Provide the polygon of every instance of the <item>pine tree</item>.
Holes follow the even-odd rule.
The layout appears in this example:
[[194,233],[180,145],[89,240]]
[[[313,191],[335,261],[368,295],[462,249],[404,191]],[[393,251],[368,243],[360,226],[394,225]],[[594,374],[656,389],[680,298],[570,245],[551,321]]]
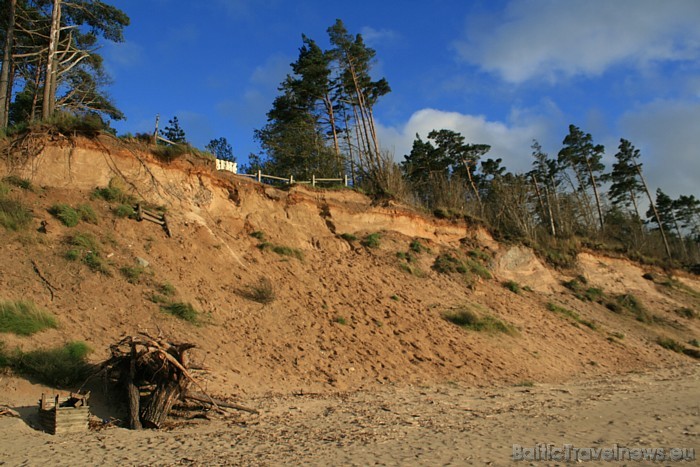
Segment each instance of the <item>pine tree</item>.
[[162,134],[164,138],[173,143],[179,144],[183,144],[187,142],[184,130],[180,127],[177,115],[168,121],[168,125],[164,128]]
[[236,162],[236,158],[233,153],[233,149],[224,136],[220,138],[211,140],[205,147],[205,149],[215,156],[217,159],[230,161],[232,162]]
[[600,174],[605,168],[601,161],[604,150],[603,145],[593,145],[592,136],[588,133],[584,134],[577,126],[569,125],[569,133],[563,141],[564,148],[559,152],[558,161],[563,168],[570,168],[574,171],[578,184],[578,190],[583,196],[586,209],[589,214],[592,210],[588,190],[592,189],[598,214],[598,219],[601,231],[604,227],[604,220],[601,201],[598,190],[600,183],[596,178],[596,174]]
[[610,175],[611,185],[607,195],[614,206],[622,205],[626,207],[633,207],[636,218],[641,219],[637,201],[638,196],[643,192],[643,186],[641,182],[638,178],[637,166],[641,165],[638,161],[641,152],[633,146],[628,140],[620,139],[619,152],[615,154],[616,162]]

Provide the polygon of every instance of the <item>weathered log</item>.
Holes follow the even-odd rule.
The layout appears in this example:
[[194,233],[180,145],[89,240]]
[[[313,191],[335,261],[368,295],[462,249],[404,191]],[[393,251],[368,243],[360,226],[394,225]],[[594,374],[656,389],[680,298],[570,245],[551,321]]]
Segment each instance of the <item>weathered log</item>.
[[141,412],[141,418],[143,425],[148,428],[159,428],[168,416],[172,407],[181,397],[186,390],[189,381],[186,379],[179,380],[167,379],[159,383],[156,389],[151,395],[147,402],[145,403]]
[[211,397],[205,394],[188,391],[184,394],[183,398],[212,405],[225,408],[229,408],[248,412],[254,414],[260,414],[257,410],[239,405],[227,402],[217,399]]
[[128,375],[126,384],[127,388],[127,394],[129,405],[129,425],[131,429],[140,430],[142,426],[140,419],[140,392],[135,383],[137,354],[135,346],[131,345],[131,356]]

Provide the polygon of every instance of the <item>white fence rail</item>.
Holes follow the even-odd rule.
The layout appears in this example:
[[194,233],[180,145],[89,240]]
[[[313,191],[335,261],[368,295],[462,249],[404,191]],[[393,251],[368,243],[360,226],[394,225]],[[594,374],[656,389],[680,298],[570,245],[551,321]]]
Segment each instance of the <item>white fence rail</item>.
[[295,180],[293,176],[287,177],[281,177],[264,174],[260,170],[255,174],[238,174],[238,175],[255,179],[259,182],[263,182],[263,179],[268,179],[285,182],[288,184],[308,184],[315,187],[317,183],[330,182],[338,182],[343,183],[344,186],[348,187],[348,176],[346,175],[341,178],[318,178],[313,175],[311,180],[304,181],[302,180]]

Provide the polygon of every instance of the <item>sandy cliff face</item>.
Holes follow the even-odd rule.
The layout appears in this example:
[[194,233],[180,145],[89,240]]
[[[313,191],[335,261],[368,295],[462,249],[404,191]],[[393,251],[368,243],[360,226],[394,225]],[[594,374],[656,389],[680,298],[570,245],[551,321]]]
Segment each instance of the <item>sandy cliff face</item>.
[[[565,274],[549,269],[525,247],[499,245],[484,232],[461,223],[438,220],[397,204],[374,204],[369,198],[350,190],[279,189],[183,160],[163,165],[148,155],[105,141],[47,145],[39,155],[19,164],[5,164],[2,170],[31,180],[37,191],[13,190],[12,194],[32,206],[36,223],[29,232],[2,232],[0,299],[30,298],[59,317],[60,327],[28,338],[0,335],[7,345],[31,348],[79,339],[90,343],[95,361],[106,357],[108,346],[123,335],[144,331],[198,344],[195,357],[211,370],[208,383],[219,392],[351,389],[377,384],[458,380],[487,385],[490,381],[563,380],[582,374],[608,373],[689,360],[654,343],[659,335],[685,342],[699,336],[698,320],[682,318],[672,311],[680,307],[698,308],[698,295],[655,284],[641,277],[648,270],[627,261],[586,254],[579,257],[579,270]],[[170,237],[156,224],[115,217],[108,202],[90,197],[93,189],[111,183],[119,183],[137,198],[165,207],[174,236]],[[656,324],[644,324],[623,313],[613,313],[600,304],[579,300],[560,284],[578,273],[608,294],[633,293],[660,321]],[[66,237],[87,231],[97,238],[110,275],[92,272],[84,264],[65,260]],[[512,335],[466,331],[443,319],[445,312],[464,307],[499,318],[517,329]],[[163,313],[153,297],[165,283],[176,289],[174,300],[190,303],[203,314],[203,323],[198,327]],[[440,273],[432,268],[436,258],[446,251],[465,258],[476,256],[490,270],[491,278]],[[101,222],[67,228],[49,215],[46,209],[57,202],[92,205]],[[263,279],[272,283],[276,300],[263,305],[247,298],[244,292]],[[136,283],[126,281],[119,269],[136,265],[137,257],[150,264]],[[377,249],[360,245],[364,235],[382,233]],[[548,310],[550,302],[575,312],[580,321]],[[501,286],[508,279],[530,289],[517,294]],[[406,255],[417,238],[426,250]],[[700,291],[698,280],[685,278],[688,288]],[[47,233],[35,232],[42,220],[48,223]],[[291,256],[273,252],[274,247],[286,247]],[[345,240],[340,234],[352,234],[359,240]],[[593,330],[580,322],[594,323]]]

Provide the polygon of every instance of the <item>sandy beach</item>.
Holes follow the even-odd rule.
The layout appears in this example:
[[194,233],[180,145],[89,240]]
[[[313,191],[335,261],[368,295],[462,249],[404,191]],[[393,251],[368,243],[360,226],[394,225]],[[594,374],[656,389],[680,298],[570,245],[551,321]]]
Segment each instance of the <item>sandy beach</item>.
[[[686,365],[658,370],[556,385],[543,384],[473,388],[454,383],[422,387],[393,385],[353,393],[269,395],[247,400],[247,404],[260,410],[260,416],[239,412],[224,418],[214,415],[212,420],[176,420],[169,429],[136,431],[112,427],[56,437],[36,430],[32,407],[19,408],[23,418],[0,417],[0,464],[5,465],[313,465],[562,465],[568,462],[543,460],[516,462],[512,445],[532,449],[538,446],[608,449],[617,448],[636,449],[663,448],[667,457],[671,448],[683,448],[673,453],[690,460],[700,449],[700,365]],[[660,464],[645,459],[617,462],[622,465]],[[661,456],[661,452],[642,451],[642,456]],[[685,460],[679,465],[694,465],[698,461]],[[663,465],[678,464],[667,458]]]

